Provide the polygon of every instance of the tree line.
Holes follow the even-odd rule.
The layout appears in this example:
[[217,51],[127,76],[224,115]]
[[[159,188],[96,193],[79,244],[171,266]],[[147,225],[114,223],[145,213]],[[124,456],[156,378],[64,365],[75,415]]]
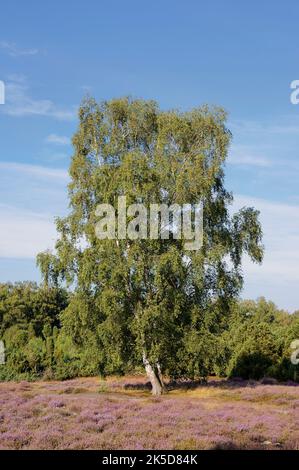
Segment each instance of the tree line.
[[[139,355],[130,347],[135,341],[131,335],[123,339],[123,344],[127,347],[119,348],[117,355],[112,344],[108,347],[104,337],[99,330],[91,330],[84,336],[74,337],[68,327],[71,304],[74,298],[74,293],[61,288],[47,288],[31,282],[0,284],[0,336],[5,346],[5,364],[0,365],[0,380],[68,379],[81,376],[98,375],[103,377],[114,374],[119,375],[144,372]],[[296,373],[299,368],[290,361],[291,351],[290,346],[292,341],[299,338],[299,311],[290,314],[277,308],[274,303],[261,298],[257,300],[237,300],[232,305],[226,319],[226,326],[214,323],[213,330],[209,326],[213,316],[199,330],[190,348],[190,341],[181,347],[169,368],[163,370],[164,374],[174,379],[183,378],[196,379],[214,375],[224,377],[239,377],[258,380],[264,377],[271,377],[283,381],[299,379]]]

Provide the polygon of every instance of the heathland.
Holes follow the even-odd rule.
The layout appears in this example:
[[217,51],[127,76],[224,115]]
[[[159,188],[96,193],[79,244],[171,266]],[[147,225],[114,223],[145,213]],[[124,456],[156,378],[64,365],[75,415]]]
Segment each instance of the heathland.
[[299,449],[299,398],[298,387],[294,384],[267,384],[256,381],[227,381],[211,379],[207,384],[188,383],[168,384],[169,392],[160,397],[152,397],[144,376],[128,376],[121,378],[112,377],[104,381],[97,378],[80,378],[66,381],[12,382],[0,384],[1,405],[0,420],[0,449],[187,449]]

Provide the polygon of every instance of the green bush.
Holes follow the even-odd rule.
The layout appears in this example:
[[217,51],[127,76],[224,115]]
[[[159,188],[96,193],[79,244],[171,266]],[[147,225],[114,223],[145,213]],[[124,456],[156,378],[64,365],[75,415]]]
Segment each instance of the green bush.
[[[80,376],[119,374],[140,370],[141,365],[134,351],[129,355],[130,343],[123,345],[125,353],[114,345],[114,339],[120,333],[112,324],[102,330],[88,323],[88,311],[92,306],[73,298],[74,302],[66,309],[70,295],[60,289],[40,287],[31,283],[19,283],[15,284],[0,284],[0,333],[5,346],[5,364],[0,366],[0,380],[68,379]],[[168,361],[169,369],[165,372],[172,377],[205,377],[212,374],[229,377],[238,376],[247,379],[260,379],[266,376],[285,381],[290,380],[299,380],[298,366],[293,365],[290,360],[291,351],[290,346],[292,341],[299,338],[299,313],[292,315],[277,309],[273,303],[260,299],[256,301],[241,301],[234,304],[228,316],[215,324],[212,316],[220,315],[219,308],[202,314],[203,320],[182,335],[178,351],[171,349],[171,344],[165,345],[164,353],[172,357]]]

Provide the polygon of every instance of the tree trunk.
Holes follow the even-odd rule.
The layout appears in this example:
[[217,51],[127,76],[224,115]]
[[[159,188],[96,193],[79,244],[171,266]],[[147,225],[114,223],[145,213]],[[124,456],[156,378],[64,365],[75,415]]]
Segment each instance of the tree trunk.
[[151,365],[146,357],[145,353],[143,353],[143,364],[144,364],[147,375],[151,383],[152,387],[152,395],[156,396],[160,396],[163,392],[164,390],[164,386],[163,382],[162,377],[159,372],[160,368],[160,366],[158,370]]
[[161,364],[157,363],[156,368],[157,368],[157,372],[159,379],[162,389],[163,393],[167,392],[166,391],[165,384],[164,385],[163,377],[160,365]]

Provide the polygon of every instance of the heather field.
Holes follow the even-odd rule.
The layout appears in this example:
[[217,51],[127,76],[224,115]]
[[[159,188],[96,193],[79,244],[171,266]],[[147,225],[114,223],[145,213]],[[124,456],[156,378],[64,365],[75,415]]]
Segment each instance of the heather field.
[[190,388],[169,386],[169,393],[159,398],[152,398],[147,388],[143,377],[127,377],[123,378],[111,378],[104,382],[97,378],[83,378],[60,382],[9,382],[0,384],[0,449],[299,449],[299,387],[292,385],[267,385],[256,382],[237,382],[211,381],[206,385],[194,385]]

